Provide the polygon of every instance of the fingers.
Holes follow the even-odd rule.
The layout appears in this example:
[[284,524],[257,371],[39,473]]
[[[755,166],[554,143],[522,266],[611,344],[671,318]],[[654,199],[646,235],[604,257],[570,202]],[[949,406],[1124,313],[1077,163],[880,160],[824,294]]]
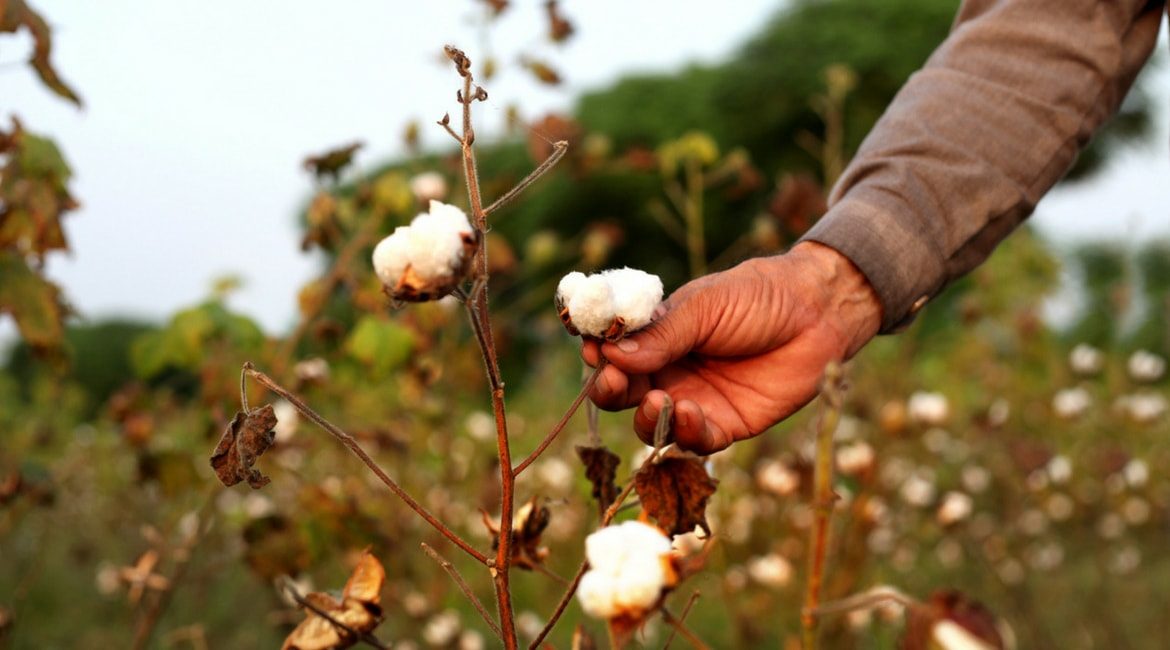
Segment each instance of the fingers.
[[[670,434],[667,441],[676,443],[680,448],[704,455],[716,452],[729,446],[733,441],[732,437],[719,425],[705,416],[699,404],[691,400],[682,400],[675,403],[671,421]],[[634,415],[634,429],[641,440],[648,445],[652,445],[657,422],[666,402],[666,392],[659,390],[649,390]]]
[[625,409],[638,404],[650,388],[650,379],[644,375],[629,376],[612,365],[607,365],[602,371],[589,394],[590,399],[600,408],[613,411]]
[[589,367],[596,367],[601,357],[600,344],[597,340],[589,338],[582,338],[581,358]]
[[657,371],[667,364],[684,356],[692,350],[700,339],[703,326],[708,320],[700,304],[702,300],[700,291],[678,292],[656,310],[654,321],[643,330],[616,343],[605,343],[600,352],[612,363],[630,374],[647,374]]

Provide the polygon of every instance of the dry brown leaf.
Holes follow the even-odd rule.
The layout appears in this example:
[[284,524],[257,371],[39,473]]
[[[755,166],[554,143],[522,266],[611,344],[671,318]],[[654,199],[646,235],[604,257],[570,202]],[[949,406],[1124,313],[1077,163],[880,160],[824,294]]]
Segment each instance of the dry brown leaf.
[[616,482],[617,468],[621,461],[620,457],[604,447],[593,447],[577,446],[576,451],[585,467],[585,475],[592,485],[591,496],[597,500],[602,511],[606,510],[615,500],[619,492]]
[[26,28],[34,40],[34,49],[30,64],[46,86],[59,96],[72,102],[80,107],[83,103],[76,92],[60,78],[50,61],[52,45],[51,30],[43,17],[30,8],[24,0],[4,0],[0,5],[0,33],[16,33],[22,26]]
[[252,467],[257,459],[272,445],[275,435],[274,428],[277,422],[272,405],[266,405],[246,413],[238,411],[211,456],[210,462],[217,476],[225,486],[231,486],[244,480],[253,488],[258,490],[271,480]]
[[549,38],[554,42],[560,43],[566,41],[574,32],[574,28],[571,22],[566,19],[560,12],[557,0],[548,0],[545,5],[548,22]]
[[382,612],[380,597],[385,580],[385,571],[382,563],[367,550],[362,555],[346,584],[340,601],[325,593],[313,592],[306,595],[303,599],[326,614],[344,628],[306,607],[306,617],[285,640],[281,650],[329,650],[350,647],[358,642],[361,636],[372,631],[381,622]]
[[635,477],[635,489],[639,496],[643,510],[670,536],[692,532],[697,525],[709,535],[710,531],[705,516],[705,510],[709,497],[715,493],[717,482],[708,475],[700,457],[676,453],[640,470]]
[[356,152],[365,145],[361,141],[327,151],[318,155],[306,157],[303,163],[304,167],[311,172],[319,179],[329,175],[335,183],[341,172],[352,163]]

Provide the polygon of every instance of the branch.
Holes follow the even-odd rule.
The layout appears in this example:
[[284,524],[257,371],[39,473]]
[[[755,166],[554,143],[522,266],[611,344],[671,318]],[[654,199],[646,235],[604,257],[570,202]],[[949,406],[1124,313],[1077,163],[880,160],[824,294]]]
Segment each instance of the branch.
[[835,496],[832,490],[833,454],[833,437],[839,420],[843,387],[843,373],[839,364],[832,362],[826,367],[822,392],[822,408],[816,435],[816,453],[814,471],[814,492],[813,496],[814,524],[810,531],[810,558],[806,592],[801,617],[803,632],[803,650],[815,650],[817,642],[817,613],[828,545],[829,520],[834,504]]
[[289,596],[301,606],[311,611],[345,633],[370,645],[381,650],[390,650],[390,646],[385,644],[371,633],[367,632],[359,632],[335,618],[300,595],[291,581],[287,576],[282,576],[281,587]]
[[[695,590],[688,599],[678,619],[680,625],[685,620],[695,602],[696,602],[700,595],[700,591]],[[668,650],[678,630],[679,629],[673,627],[665,642],[662,650]]]
[[681,619],[674,617],[667,609],[662,608],[661,612],[664,620],[673,627],[672,635],[676,631],[686,639],[697,650],[709,650],[709,646],[696,636],[694,632],[687,628]]
[[916,604],[916,600],[892,587],[880,585],[859,594],[854,595],[835,601],[828,602],[817,607],[813,613],[818,617],[838,614],[861,609],[870,609],[887,601],[892,601],[900,604],[908,608]]
[[550,156],[510,190],[484,209],[484,216],[488,215],[507,204],[556,165],[568,150],[568,142],[563,140],[553,144],[554,149]]
[[457,546],[483,564],[489,564],[488,558],[451,530],[414,499],[389,476],[368,454],[352,436],[334,425],[315,412],[291,392],[277,384],[274,380],[255,368],[250,362],[246,362],[242,370],[259,383],[282,397],[294,406],[300,413],[330,434],[344,445],[356,456],[397,496],[421,517]]
[[575,413],[594,385],[607,364],[607,360],[603,357],[583,385],[579,393],[559,421],[550,431],[534,451],[513,469],[513,476],[517,477],[541,455],[565,427],[570,419]]
[[424,542],[420,546],[429,555],[448,573],[497,637],[502,639],[499,627],[480,600],[475,596],[470,587],[462,577],[452,563],[445,559],[434,549]]
[[573,578],[570,582],[552,615],[540,632],[529,646],[529,650],[534,650],[538,648],[551,631],[570,603],[583,576],[589,566],[587,561],[583,560]]

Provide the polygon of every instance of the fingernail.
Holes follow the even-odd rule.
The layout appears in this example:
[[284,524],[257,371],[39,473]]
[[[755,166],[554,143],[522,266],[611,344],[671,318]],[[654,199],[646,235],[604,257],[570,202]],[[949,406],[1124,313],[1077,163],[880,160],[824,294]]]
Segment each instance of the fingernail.
[[616,343],[619,350],[626,353],[632,353],[638,351],[639,347],[638,343],[631,339],[622,339]]

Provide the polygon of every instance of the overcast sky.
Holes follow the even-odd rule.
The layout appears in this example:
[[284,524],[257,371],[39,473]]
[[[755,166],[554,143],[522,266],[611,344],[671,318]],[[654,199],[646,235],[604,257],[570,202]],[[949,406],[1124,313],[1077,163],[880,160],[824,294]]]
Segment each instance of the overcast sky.
[[[579,32],[564,48],[542,41],[542,1],[518,0],[490,34],[477,25],[480,3],[464,0],[399,3],[373,0],[326,3],[297,0],[203,1],[105,0],[101,2],[37,3],[55,29],[54,63],[86,100],[83,112],[50,96],[19,62],[28,56],[30,41],[0,36],[0,120],[19,113],[28,129],[55,137],[77,174],[73,190],[84,206],[65,223],[74,253],[50,257],[49,271],[87,318],[128,314],[159,319],[206,296],[213,277],[239,273],[247,284],[230,302],[276,333],[294,318],[297,288],[312,276],[319,261],[300,253],[294,215],[312,187],[300,164],[305,155],[360,138],[368,144],[358,162],[369,166],[400,152],[401,127],[411,118],[428,122],[452,109],[456,78],[437,58],[442,43],[458,44],[475,57],[488,47],[506,64],[523,52],[549,58],[565,71],[569,82],[555,91],[537,86],[511,64],[489,86],[492,100],[480,114],[489,132],[503,123],[503,106],[516,102],[528,116],[569,105],[574,95],[636,70],[672,70],[690,61],[716,61],[757,30],[778,4],[773,0],[740,0],[718,4],[672,0],[567,0],[562,3]],[[1158,135],[1149,146],[1118,159],[1100,180],[1054,194],[1042,203],[1035,221],[1056,239],[1147,236],[1170,233],[1170,138],[1165,110],[1157,118]],[[1156,70],[1156,102],[1170,107],[1170,71]],[[424,128],[424,144],[443,145],[445,136],[437,128]],[[0,337],[11,334],[10,323],[0,323]]]

